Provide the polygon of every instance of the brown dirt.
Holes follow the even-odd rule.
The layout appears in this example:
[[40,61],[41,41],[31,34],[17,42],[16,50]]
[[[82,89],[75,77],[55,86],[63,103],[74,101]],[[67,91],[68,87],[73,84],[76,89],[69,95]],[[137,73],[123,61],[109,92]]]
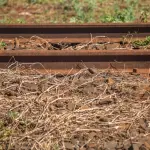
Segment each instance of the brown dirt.
[[[49,23],[68,23],[70,22],[70,18],[75,17],[77,17],[77,12],[71,7],[73,7],[70,0],[66,1],[62,1],[61,3],[58,1],[50,1],[46,4],[31,4],[27,3],[27,0],[21,0],[23,1],[17,0],[9,0],[9,1],[8,5],[1,7],[0,8],[0,23],[5,24],[25,23],[28,24],[39,24],[44,23],[42,24]],[[123,9],[127,7],[125,3],[125,0],[115,0],[117,1],[111,0],[107,0],[103,1],[97,1],[96,5],[96,9],[92,10],[92,12],[88,11],[88,7],[83,9],[86,14],[94,13],[93,20],[92,22],[101,22],[101,17],[102,17],[109,12],[110,14],[112,13],[113,15],[114,11],[114,7],[116,3],[120,9]],[[135,10],[135,15],[134,17],[136,18],[135,22],[141,22],[145,17],[144,13],[142,13],[143,9],[148,11],[148,17],[147,21],[150,22],[149,11],[150,6],[149,4],[149,0],[139,0],[138,3],[137,7],[135,7],[134,12]],[[87,22],[91,20],[89,16],[88,20],[84,20],[80,19],[80,22]]]
[[1,144],[0,149],[6,149],[23,150],[24,148],[30,150],[54,150],[58,149],[75,150],[150,150],[150,104],[149,100],[150,96],[150,82],[149,78],[145,78],[135,74],[130,74],[122,72],[113,72],[113,70],[108,70],[100,71],[86,68],[73,75],[58,77],[50,74],[44,75],[39,74],[29,75],[23,72],[8,70],[0,70],[0,142]]

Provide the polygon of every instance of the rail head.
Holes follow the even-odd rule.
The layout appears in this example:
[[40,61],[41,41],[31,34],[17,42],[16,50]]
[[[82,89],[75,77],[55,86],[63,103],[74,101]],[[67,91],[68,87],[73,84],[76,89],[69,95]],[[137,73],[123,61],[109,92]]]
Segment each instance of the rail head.
[[87,33],[125,33],[150,33],[150,24],[143,23],[141,24],[130,23],[126,24],[116,24],[112,23],[114,24],[51,24],[39,25],[23,24],[25,25],[11,24],[10,25],[6,24],[0,25],[0,34],[53,34],[61,34],[66,33],[71,34],[76,33],[80,34]]
[[57,50],[59,51],[55,50],[13,50],[11,51],[0,51],[0,56],[123,56],[121,55],[128,56],[141,56],[139,55],[145,56],[143,55],[147,56],[150,56],[150,50],[82,50],[78,51],[62,50]]

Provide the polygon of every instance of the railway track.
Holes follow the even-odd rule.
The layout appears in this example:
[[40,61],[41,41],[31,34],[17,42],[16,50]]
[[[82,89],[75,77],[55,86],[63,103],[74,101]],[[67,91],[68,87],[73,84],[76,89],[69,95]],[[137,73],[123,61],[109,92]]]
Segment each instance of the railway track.
[[[43,72],[55,72],[68,73],[68,71],[72,69],[72,73],[77,71],[85,67],[90,68],[106,69],[111,68],[115,70],[123,70],[129,72],[145,73],[149,73],[150,63],[150,49],[146,49],[142,47],[138,49],[132,49],[131,47],[127,46],[119,48],[111,48],[95,50],[90,48],[86,49],[87,45],[92,44],[90,43],[104,45],[117,43],[122,45],[125,44],[130,45],[131,40],[143,40],[150,35],[150,24],[93,24],[89,25],[86,24],[82,25],[0,25],[0,35],[1,41],[9,41],[18,38],[21,44],[24,40],[31,39],[31,37],[39,37],[52,45],[57,47],[57,49],[36,49],[32,48],[29,50],[28,48],[22,49],[19,44],[16,49],[7,50],[0,50],[0,68],[13,68],[18,67],[22,69],[36,69]],[[70,51],[68,47],[72,46],[81,44],[82,49],[71,50]],[[60,45],[65,45],[70,44],[66,49],[60,48]]]

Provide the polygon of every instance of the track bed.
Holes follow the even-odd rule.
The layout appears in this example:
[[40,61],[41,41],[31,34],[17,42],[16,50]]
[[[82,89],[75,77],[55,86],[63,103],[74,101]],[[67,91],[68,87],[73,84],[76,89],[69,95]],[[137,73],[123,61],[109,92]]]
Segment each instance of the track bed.
[[150,88],[150,51],[149,46],[150,24],[114,24],[100,25],[96,25],[38,25],[40,26],[30,25],[21,26],[15,25],[4,25],[0,26],[1,49],[0,54],[0,146],[0,150],[21,150],[25,149],[30,150],[54,150],[58,149],[69,150],[150,150]]

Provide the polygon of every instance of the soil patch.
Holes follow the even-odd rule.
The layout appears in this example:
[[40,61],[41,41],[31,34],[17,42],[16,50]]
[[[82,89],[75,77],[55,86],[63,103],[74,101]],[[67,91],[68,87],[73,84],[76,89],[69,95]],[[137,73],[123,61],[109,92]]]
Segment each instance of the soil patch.
[[57,77],[51,74],[43,75],[40,74],[28,75],[21,72],[9,70],[0,70],[0,144],[1,142],[0,149],[8,149],[6,148],[17,150],[25,149],[40,150],[48,149],[57,150],[55,149],[77,150],[139,150],[150,149],[150,80],[136,74],[130,74],[122,72],[113,72],[113,70],[98,71],[85,68],[73,75]]
[[[44,23],[42,24],[57,23],[88,23],[115,22],[150,22],[150,17],[149,12],[150,14],[150,9],[149,0],[127,0],[129,1],[123,0],[115,0],[117,1],[111,0],[95,0],[91,1],[81,0],[72,1],[68,0],[56,0],[58,1],[50,0],[21,0],[23,1],[17,0],[3,0],[0,4],[0,23],[5,24],[13,24],[17,23],[24,24],[39,24]],[[5,5],[1,5],[4,1]]]

